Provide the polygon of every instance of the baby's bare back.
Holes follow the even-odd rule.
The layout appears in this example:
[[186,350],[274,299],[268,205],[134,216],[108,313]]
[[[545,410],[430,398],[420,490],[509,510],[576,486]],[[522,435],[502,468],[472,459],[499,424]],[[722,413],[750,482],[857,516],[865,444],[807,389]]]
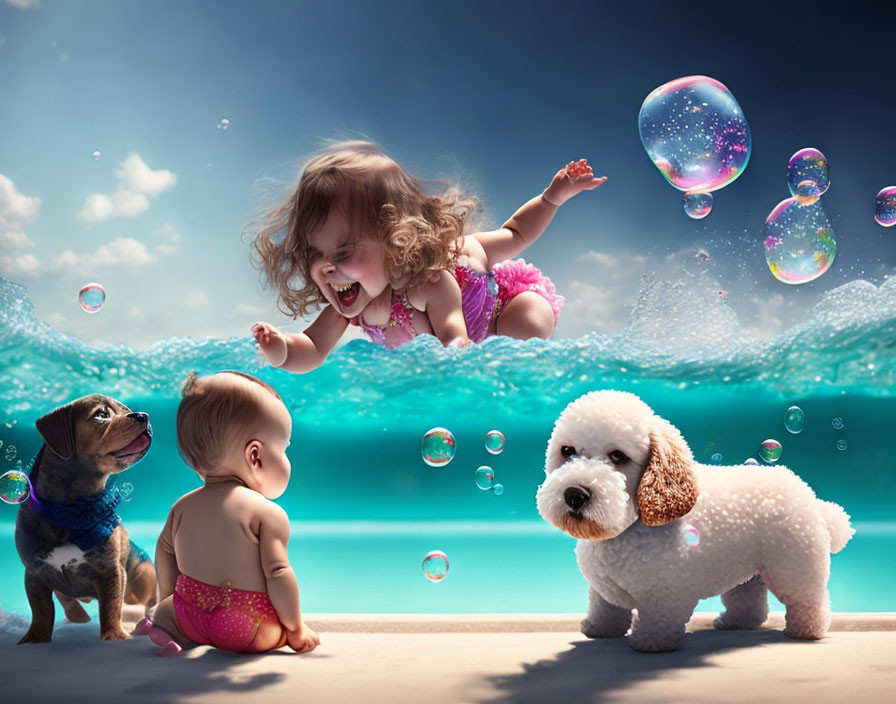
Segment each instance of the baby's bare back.
[[262,565],[259,536],[265,518],[270,518],[279,507],[248,488],[230,485],[208,485],[194,491],[181,498],[172,509],[172,528],[174,549],[179,571],[199,581],[214,585],[230,582],[231,587],[243,590],[267,592],[265,576]]

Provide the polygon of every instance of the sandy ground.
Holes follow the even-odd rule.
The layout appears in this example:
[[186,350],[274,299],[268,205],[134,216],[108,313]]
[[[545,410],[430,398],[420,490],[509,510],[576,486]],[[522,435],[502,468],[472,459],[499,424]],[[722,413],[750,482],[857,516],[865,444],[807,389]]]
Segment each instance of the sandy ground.
[[[28,624],[15,616],[0,627],[0,672],[3,702],[87,702],[125,704],[160,702],[227,704],[231,702],[301,703],[379,702],[425,704],[480,702],[638,702],[686,704],[741,702],[806,702],[835,704],[896,701],[896,614],[836,614],[829,636],[818,642],[796,642],[782,636],[783,615],[773,614],[762,630],[735,632],[713,631],[709,613],[694,616],[680,650],[665,654],[634,653],[623,639],[592,641],[577,633],[579,615],[444,616],[357,616],[307,615],[306,619],[321,634],[322,644],[313,654],[300,656],[286,650],[260,656],[244,656],[203,647],[171,659],[157,657],[150,641],[141,637],[118,643],[100,643],[97,624],[57,624],[53,644],[17,646],[16,641]],[[126,620],[133,625],[140,614],[129,610]]]

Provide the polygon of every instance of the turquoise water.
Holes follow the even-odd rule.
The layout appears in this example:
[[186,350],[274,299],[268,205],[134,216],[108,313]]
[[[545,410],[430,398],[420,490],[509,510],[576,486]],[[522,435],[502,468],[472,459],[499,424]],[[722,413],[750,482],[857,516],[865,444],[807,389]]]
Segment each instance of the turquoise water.
[[[543,476],[544,451],[554,420],[566,404],[588,390],[611,388],[632,391],[680,428],[700,462],[720,452],[724,463],[742,463],[768,437],[784,445],[781,461],[805,478],[821,498],[838,501],[852,516],[859,533],[834,560],[830,593],[836,611],[896,611],[892,587],[896,570],[883,556],[896,553],[896,471],[888,441],[896,420],[896,278],[878,285],[855,281],[827,294],[802,324],[771,340],[751,339],[716,293],[695,285],[657,282],[644,289],[627,330],[617,335],[592,334],[573,340],[519,342],[497,337],[468,349],[445,350],[434,338],[422,337],[396,352],[356,340],[336,351],[322,368],[304,376],[260,367],[250,339],[171,339],[141,351],[125,347],[90,348],[35,319],[25,289],[0,279],[0,466],[4,471],[40,447],[33,420],[53,407],[89,392],[109,393],[151,417],[155,438],[147,457],[120,477],[135,489],[120,511],[135,540],[150,551],[172,501],[199,484],[195,474],[181,462],[175,446],[174,418],[181,382],[190,369],[202,374],[233,368],[263,377],[280,392],[293,414],[292,481],[280,502],[295,524],[289,552],[300,581],[304,609],[311,612],[584,612],[586,585],[574,566],[573,540],[540,521],[533,498]],[[25,611],[21,572],[11,539],[16,508],[0,504],[0,606]],[[450,428],[457,438],[457,455],[445,468],[428,467],[419,456],[421,436],[434,425]],[[452,562],[447,579],[437,585],[425,581],[420,567],[424,554],[442,549]],[[491,465],[506,492],[501,496],[479,490],[472,479],[477,466]],[[805,411],[805,430],[793,436],[783,427],[784,411],[794,403]],[[492,457],[484,448],[485,433],[496,427],[508,438],[504,453]],[[717,610],[718,600],[708,600],[699,609]],[[17,458],[5,460],[9,445],[17,447]],[[831,425],[835,416],[844,419],[841,431]]]

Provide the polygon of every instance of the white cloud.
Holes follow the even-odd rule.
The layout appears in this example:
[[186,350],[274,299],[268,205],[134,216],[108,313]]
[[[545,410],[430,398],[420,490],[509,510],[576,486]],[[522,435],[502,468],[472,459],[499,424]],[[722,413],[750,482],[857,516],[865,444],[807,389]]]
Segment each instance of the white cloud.
[[20,192],[11,179],[0,172],[0,227],[18,227],[20,222],[32,220],[37,215],[41,202],[39,198],[26,196]]
[[66,317],[58,311],[53,311],[55,312],[51,312],[44,317],[44,322],[45,322],[55,328],[60,328],[58,327],[67,321]]
[[79,218],[88,222],[98,222],[117,217],[135,217],[149,208],[149,200],[177,184],[177,177],[173,172],[163,169],[153,171],[136,153],[131,153],[121,164],[116,173],[119,182],[114,192],[110,195],[98,193],[89,195],[82,210],[76,214]]
[[198,309],[206,307],[209,302],[209,296],[204,290],[198,289],[191,289],[186,295],[184,301],[185,306],[192,309]]
[[14,7],[22,9],[35,9],[41,6],[39,0],[6,0],[6,3]]
[[171,245],[166,244],[162,244],[157,247],[158,252],[163,255],[172,255],[177,252],[177,248]]
[[25,254],[16,257],[4,256],[0,256],[0,271],[5,277],[14,279],[20,277],[35,277],[42,273],[40,262],[31,254]]
[[237,305],[234,310],[234,312],[242,316],[258,317],[264,313],[264,309],[257,305],[241,303]]
[[0,247],[16,249],[24,249],[33,248],[34,244],[23,231],[7,231],[0,234]]
[[171,243],[178,243],[183,239],[172,223],[164,223],[153,232],[160,237],[164,238]]
[[114,266],[123,266],[138,267],[153,263],[159,259],[148,250],[144,244],[132,238],[121,237],[106,245],[102,245],[92,253],[78,254],[68,249],[58,256],[55,262],[55,270],[60,271],[76,272],[85,271],[92,271],[98,268]]
[[137,306],[133,306],[129,308],[127,313],[128,317],[137,321],[141,322],[145,321],[146,317],[145,314],[141,308]]

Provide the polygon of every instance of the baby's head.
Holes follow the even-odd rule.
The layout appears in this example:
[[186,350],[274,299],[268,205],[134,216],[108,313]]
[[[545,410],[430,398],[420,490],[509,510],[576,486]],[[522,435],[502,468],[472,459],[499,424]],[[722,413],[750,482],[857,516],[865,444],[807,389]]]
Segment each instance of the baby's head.
[[398,290],[425,280],[429,273],[449,267],[468,213],[475,207],[472,200],[462,199],[455,188],[437,196],[426,195],[421,184],[371,142],[354,141],[337,143],[311,157],[284,202],[268,214],[254,241],[257,262],[271,285],[277,289],[279,307],[292,316],[303,315],[328,302],[347,318],[358,314],[388,286]]
[[285,491],[290,475],[290,464],[285,452],[291,433],[291,416],[277,393],[271,386],[256,378],[239,372],[224,372],[201,378],[191,371],[184,385],[176,420],[178,446],[184,460],[205,480],[211,477],[233,477],[270,499],[277,498]]

